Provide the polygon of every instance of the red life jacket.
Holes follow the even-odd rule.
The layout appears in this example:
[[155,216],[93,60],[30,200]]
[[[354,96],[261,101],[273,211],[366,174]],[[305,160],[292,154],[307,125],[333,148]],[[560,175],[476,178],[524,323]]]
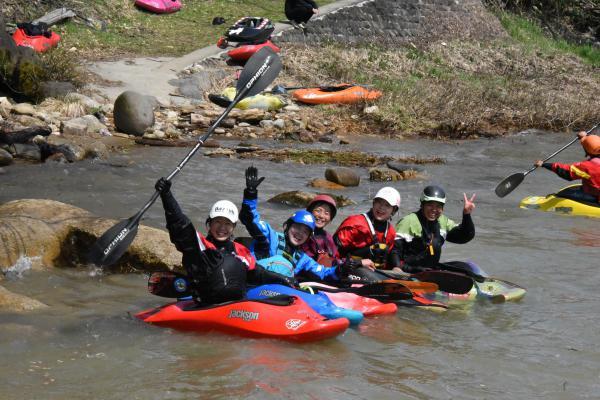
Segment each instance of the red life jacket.
[[[246,265],[248,270],[254,270],[256,262],[249,249],[243,245],[236,242],[232,242],[234,246],[235,252],[235,256]],[[217,250],[216,246],[213,243],[206,239],[206,237],[199,232],[196,233],[198,237],[201,250],[209,249],[213,249]]]
[[583,191],[596,197],[598,202],[600,202],[600,158],[594,156],[594,158],[580,162],[569,164],[553,163],[553,172],[558,168],[569,171],[571,180],[581,179]]
[[378,243],[385,244],[390,251],[393,247],[396,233],[395,229],[387,220],[386,232],[376,232],[367,214],[357,214],[346,218],[338,228],[335,234],[340,245],[338,249],[341,255],[345,256],[352,253],[357,250],[365,248]]

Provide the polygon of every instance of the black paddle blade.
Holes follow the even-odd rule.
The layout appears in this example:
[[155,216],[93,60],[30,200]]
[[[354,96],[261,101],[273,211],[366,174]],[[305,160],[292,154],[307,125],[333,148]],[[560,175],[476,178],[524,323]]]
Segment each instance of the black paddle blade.
[[430,271],[425,271],[411,275],[419,281],[437,283],[439,290],[444,291],[449,293],[462,294],[468,293],[472,289],[474,282],[472,278],[460,273],[448,271],[440,271],[434,270]]
[[349,292],[355,293],[359,295],[385,301],[404,300],[411,299],[413,295],[410,289],[398,283],[383,283],[375,283],[369,284],[356,288],[349,288]]
[[137,234],[138,226],[134,216],[127,220],[121,221],[105,232],[92,246],[87,256],[87,261],[100,267],[109,266],[115,263],[125,252]]
[[264,47],[250,57],[241,73],[236,86],[237,97],[239,96],[243,97],[256,95],[264,90],[278,75],[282,67],[282,62],[278,55],[269,47]]
[[523,173],[515,173],[506,178],[496,186],[495,192],[498,197],[504,197],[510,193],[524,180],[525,174]]
[[213,103],[221,107],[226,108],[233,102],[226,97],[222,95],[214,94],[208,94],[208,99]]
[[189,283],[186,276],[172,272],[155,272],[150,275],[148,282],[148,291],[157,296],[169,298],[180,298],[192,296],[192,294]]

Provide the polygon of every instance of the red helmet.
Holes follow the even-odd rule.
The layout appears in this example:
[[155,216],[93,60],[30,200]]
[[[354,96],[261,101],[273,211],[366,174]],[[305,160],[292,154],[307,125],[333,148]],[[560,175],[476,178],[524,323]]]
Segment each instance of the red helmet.
[[314,197],[308,205],[306,209],[312,213],[313,209],[320,203],[328,204],[331,208],[331,219],[334,219],[337,212],[337,206],[335,200],[330,196],[325,194],[321,194]]
[[582,146],[586,152],[588,154],[592,156],[600,156],[600,137],[595,135],[587,135],[582,138],[581,141]]

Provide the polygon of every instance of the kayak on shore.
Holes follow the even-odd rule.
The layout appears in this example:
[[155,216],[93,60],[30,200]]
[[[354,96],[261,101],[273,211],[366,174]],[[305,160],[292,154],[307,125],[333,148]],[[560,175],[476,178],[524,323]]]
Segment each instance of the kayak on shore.
[[297,89],[293,94],[294,99],[300,102],[308,104],[349,104],[364,101],[370,101],[378,99],[382,95],[381,91],[363,86],[350,84],[342,84],[333,86]]
[[167,13],[172,13],[177,11],[181,9],[182,5],[181,0],[136,0],[135,5],[145,10],[160,14]]
[[205,306],[197,304],[194,300],[185,300],[172,303],[138,313],[135,317],[147,323],[178,330],[196,332],[200,333],[214,331],[246,337],[282,339],[299,342],[309,342],[332,338],[344,332],[348,327],[350,323],[347,319],[341,318],[329,320],[318,314],[299,297],[281,296],[277,298],[263,301],[251,300],[245,300]]
[[562,189],[558,192],[553,194],[549,194],[545,196],[530,196],[523,199],[520,204],[520,208],[538,210],[542,211],[553,212],[564,215],[584,216],[593,217],[600,217],[600,204],[578,200],[569,196],[572,193],[581,189],[581,185],[572,185]]
[[30,47],[35,51],[40,53],[45,52],[57,46],[61,39],[61,37],[56,32],[48,31],[40,35],[28,35],[24,28],[18,28],[13,34],[13,40],[17,46]]

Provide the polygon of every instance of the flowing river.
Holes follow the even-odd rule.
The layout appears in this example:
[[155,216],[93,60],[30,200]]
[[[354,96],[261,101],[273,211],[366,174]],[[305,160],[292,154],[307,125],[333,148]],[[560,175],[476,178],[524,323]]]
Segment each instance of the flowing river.
[[[451,142],[420,140],[390,141],[373,137],[358,139],[350,147],[373,153],[400,156],[443,156],[447,164],[425,166],[429,180],[393,183],[402,195],[401,215],[416,210],[421,189],[430,182],[444,185],[450,199],[444,211],[452,218],[460,220],[463,193],[477,193],[475,213],[476,239],[465,245],[446,244],[442,259],[472,259],[491,275],[520,284],[529,290],[522,302],[501,304],[479,303],[441,313],[401,307],[396,315],[369,319],[334,340],[302,345],[271,340],[245,339],[216,333],[201,335],[182,333],[140,323],[131,314],[169,301],[146,292],[146,275],[104,275],[99,271],[85,268],[36,272],[27,269],[27,260],[12,268],[2,284],[11,291],[38,299],[50,306],[46,311],[17,314],[0,313],[0,399],[146,399],[284,399],[597,399],[600,392],[600,354],[598,343],[600,231],[597,219],[562,216],[518,208],[519,200],[528,195],[551,193],[568,184],[547,170],[535,171],[511,194],[500,200],[492,190],[506,175],[527,170],[536,158],[543,158],[573,138],[569,135],[528,133],[500,139]],[[151,196],[156,179],[169,173],[189,148],[135,148],[127,157],[117,156],[110,162],[8,166],[1,178],[0,202],[24,198],[48,198],[72,204],[104,217],[120,219],[132,216]],[[172,189],[188,215],[202,228],[210,205],[223,197],[241,203],[245,168],[253,163],[266,179],[259,189],[260,209],[265,219],[278,227],[294,209],[265,202],[268,198],[285,190],[304,190],[309,179],[322,177],[326,166],[210,158],[197,154],[176,179]],[[359,169],[363,178],[360,187],[339,192],[358,203],[340,210],[332,225],[336,226],[348,215],[369,210],[372,195],[386,183],[369,183],[367,169]],[[147,213],[143,223],[164,228],[163,212],[159,202]],[[577,143],[555,158],[573,162],[584,156]],[[246,235],[240,225],[235,232]]]

